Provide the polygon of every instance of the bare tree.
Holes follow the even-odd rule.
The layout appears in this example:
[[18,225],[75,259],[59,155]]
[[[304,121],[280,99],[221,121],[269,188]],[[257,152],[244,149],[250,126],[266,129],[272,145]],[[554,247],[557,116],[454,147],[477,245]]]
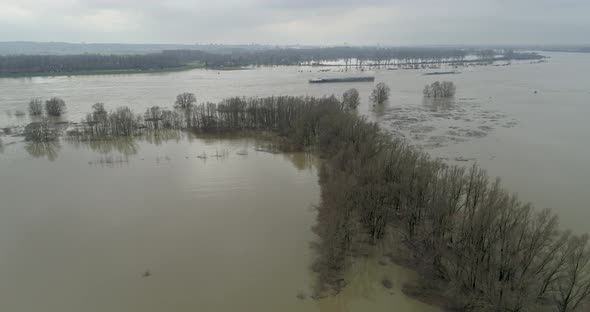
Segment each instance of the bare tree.
[[159,106],[154,106],[152,107],[147,109],[146,113],[145,114],[144,120],[151,125],[151,128],[155,129],[159,129],[159,123],[163,118],[163,113]]
[[43,111],[43,104],[42,100],[38,98],[33,98],[35,99],[31,99],[29,103],[29,114],[33,116],[38,116],[42,115]]
[[192,93],[188,93],[186,92],[181,94],[177,95],[175,105],[176,108],[185,110],[186,109],[190,109],[196,102],[196,96]]
[[455,96],[456,88],[453,82],[445,81],[441,82],[437,81],[429,85],[426,85],[423,90],[424,97],[442,98],[451,97]]
[[557,283],[558,283],[555,301],[558,312],[573,312],[578,310],[588,299],[590,295],[590,249],[588,245],[588,233],[581,236],[575,236],[571,238],[567,246],[569,255],[566,262],[565,269]]
[[348,110],[352,110],[356,109],[359,105],[360,103],[360,99],[358,90],[354,88],[351,88],[344,92],[343,95],[342,105],[344,109]]
[[45,102],[45,107],[47,115],[52,116],[60,116],[65,112],[66,106],[66,105],[63,99],[57,97],[53,97]]
[[193,108],[196,102],[197,102],[196,97],[193,93],[188,93],[187,92],[177,95],[175,106],[178,109],[184,111],[185,117],[186,127],[188,128],[192,127],[192,114]]
[[377,84],[372,92],[371,97],[370,97],[373,102],[377,104],[381,104],[388,100],[390,92],[390,88],[384,83],[382,82]]

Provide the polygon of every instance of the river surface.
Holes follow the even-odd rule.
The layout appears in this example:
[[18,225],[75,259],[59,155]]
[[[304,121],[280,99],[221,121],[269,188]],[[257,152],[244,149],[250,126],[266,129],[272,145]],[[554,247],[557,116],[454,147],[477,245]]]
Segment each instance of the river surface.
[[[339,311],[390,310],[393,305],[404,311],[432,311],[431,307],[405,297],[398,289],[404,280],[412,280],[412,273],[399,267],[371,265],[371,261],[356,263],[348,279],[355,281],[338,296],[318,301],[309,299],[313,277],[309,270],[315,213],[312,207],[320,199],[315,166],[302,154],[271,154],[254,151],[255,142],[244,140],[205,140],[191,137],[143,139],[138,142],[85,145],[62,141],[59,145],[31,145],[5,133],[0,138],[0,302],[11,311],[171,311],[300,310]],[[0,128],[25,125],[31,119],[16,112],[26,110],[29,98],[63,97],[69,109],[63,120],[79,121],[95,102],[104,102],[107,109],[125,105],[140,113],[150,106],[172,107],[176,94],[193,91],[200,102],[218,101],[231,96],[308,95],[312,96],[339,95],[351,86],[359,90],[362,102],[358,112],[379,123],[382,127],[446,162],[468,166],[476,162],[504,181],[504,185],[537,207],[555,209],[564,227],[587,233],[590,214],[588,198],[590,146],[588,142],[590,107],[590,54],[542,53],[551,57],[547,63],[518,62],[510,65],[460,68],[460,74],[427,76],[423,73],[450,69],[390,70],[385,69],[339,72],[337,68],[287,67],[268,67],[251,70],[225,71],[198,70],[159,74],[47,77],[0,79]],[[375,83],[308,84],[308,78],[371,75],[391,88],[391,98],[385,105],[373,106],[368,98]],[[444,101],[424,101],[421,91],[425,84],[438,80],[451,80],[458,86],[455,99]],[[385,290],[378,281],[389,275],[395,281],[393,290]],[[205,160],[195,157],[205,152],[210,156]],[[235,152],[249,150],[244,157]],[[141,277],[147,269],[152,276]]]
[[[384,266],[374,264],[379,258],[359,259],[347,275],[348,287],[337,296],[318,300],[312,299],[315,277],[310,268],[315,255],[311,245],[316,238],[311,229],[314,224],[319,196],[316,158],[304,153],[276,154],[257,151],[262,144],[254,140],[197,138],[186,134],[161,135],[134,140],[82,143],[62,140],[58,143],[38,144],[19,142],[7,145],[0,159],[0,299],[2,310],[16,312],[42,311],[55,312],[94,311],[99,312],[160,311],[390,311],[392,307],[399,307],[405,311],[434,312],[436,308],[406,297],[401,291],[402,284],[415,278],[413,272],[390,263]],[[395,284],[391,290],[380,285],[382,278],[390,278]]]
[[[15,115],[16,110],[25,111],[30,98],[58,96],[64,98],[68,106],[68,113],[64,118],[78,122],[89,110],[93,103],[104,102],[107,109],[125,105],[140,113],[150,106],[172,107],[176,95],[183,92],[194,92],[200,102],[221,100],[230,96],[306,95],[314,96],[341,95],[347,88],[356,87],[363,99],[359,112],[378,122],[385,128],[448,162],[469,165],[476,161],[489,171],[490,175],[500,177],[509,189],[519,193],[523,200],[532,202],[536,207],[556,209],[561,218],[562,224],[577,231],[588,231],[586,220],[590,220],[590,211],[586,194],[590,175],[590,146],[587,142],[590,129],[587,119],[590,114],[590,87],[587,76],[590,71],[590,54],[543,53],[551,57],[547,63],[514,62],[509,66],[476,66],[455,69],[461,74],[424,76],[425,72],[456,70],[451,68],[408,70],[375,69],[362,72],[356,70],[337,72],[338,68],[294,67],[267,67],[251,70],[224,71],[202,70],[168,73],[125,75],[20,78],[0,79],[0,127],[27,124],[29,117]],[[376,75],[375,83],[383,81],[392,89],[390,101],[385,105],[374,107],[368,101],[374,83],[308,84],[308,78],[345,76]],[[424,101],[421,91],[424,85],[437,80],[451,80],[457,85],[457,94],[453,100],[440,102]]]

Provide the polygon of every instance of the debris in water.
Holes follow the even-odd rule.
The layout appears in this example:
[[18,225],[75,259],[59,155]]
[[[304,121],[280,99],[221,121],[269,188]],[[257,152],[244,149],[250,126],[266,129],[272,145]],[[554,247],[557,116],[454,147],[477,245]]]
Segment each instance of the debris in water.
[[143,278],[146,278],[152,276],[152,274],[149,269],[145,271],[142,275]]

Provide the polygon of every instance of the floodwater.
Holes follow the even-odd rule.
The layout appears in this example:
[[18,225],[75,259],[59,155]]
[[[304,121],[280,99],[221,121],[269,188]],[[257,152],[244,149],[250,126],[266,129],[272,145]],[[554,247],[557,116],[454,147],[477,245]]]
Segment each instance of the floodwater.
[[[392,307],[402,307],[404,311],[429,312],[437,309],[407,297],[400,290],[403,282],[414,279],[413,272],[392,264],[381,267],[370,265],[372,259],[358,261],[348,275],[349,287],[337,296],[318,300],[311,299],[315,278],[310,269],[314,254],[311,244],[316,238],[311,229],[314,224],[319,194],[316,158],[304,153],[274,154],[258,151],[261,143],[251,139],[223,139],[197,138],[187,134],[161,135],[141,139],[82,143],[62,140],[58,143],[36,144],[22,142],[8,143],[0,159],[0,300],[3,310],[15,312],[42,311],[54,312],[95,311],[127,312],[132,311],[362,311],[390,311]],[[393,289],[386,289],[379,283],[386,276],[395,282]]]
[[[196,70],[184,72],[130,75],[50,77],[0,79],[0,128],[26,124],[30,118],[15,114],[18,110],[25,111],[29,98],[59,96],[67,102],[69,112],[64,118],[78,122],[89,110],[93,103],[104,102],[107,108],[127,105],[139,113],[154,105],[171,107],[177,94],[184,92],[194,92],[199,101],[218,101],[231,96],[306,95],[314,96],[339,95],[351,86],[357,88],[363,101],[359,111],[398,136],[402,136],[435,156],[451,162],[468,166],[475,161],[488,170],[491,176],[501,177],[508,188],[519,193],[522,199],[542,208],[551,208],[558,212],[564,226],[580,231],[588,231],[586,222],[590,217],[586,192],[588,188],[590,146],[587,142],[590,129],[586,120],[590,113],[590,87],[587,76],[590,71],[590,54],[542,52],[551,57],[547,63],[515,62],[508,66],[494,66],[458,68],[460,74],[424,76],[424,72],[455,70],[450,68],[411,70],[380,70],[336,72],[337,68],[330,68],[330,72],[319,72],[324,68],[306,67],[268,67],[251,70],[224,71]],[[385,106],[372,107],[368,99],[374,83],[308,84],[308,78],[343,76],[376,75],[376,82],[385,81],[392,89],[390,101]],[[424,85],[437,80],[451,80],[457,85],[456,99],[440,102],[424,101],[421,91]],[[8,150],[5,137],[2,149]]]
[[[404,280],[412,280],[412,273],[399,267],[370,265],[372,260],[356,263],[348,278],[352,283],[338,296],[317,301],[309,298],[313,278],[308,268],[314,254],[309,248],[315,215],[312,206],[320,200],[315,169],[307,157],[295,154],[270,154],[253,151],[254,142],[239,140],[206,140],[186,137],[90,145],[70,143],[31,145],[0,130],[0,228],[0,300],[10,311],[136,311],[241,310],[378,311],[398,307],[404,311],[430,311],[434,308],[405,297],[399,289]],[[308,95],[312,96],[339,95],[351,86],[358,89],[363,100],[358,112],[379,123],[387,130],[447,162],[468,166],[475,162],[503,180],[504,185],[537,207],[555,209],[564,227],[587,233],[590,216],[587,197],[590,151],[588,117],[590,113],[590,87],[586,76],[590,69],[590,54],[542,53],[551,57],[547,63],[514,62],[509,66],[494,66],[459,68],[460,74],[428,76],[422,74],[443,69],[401,70],[376,69],[367,71],[319,72],[322,68],[274,67],[234,71],[195,70],[184,72],[134,75],[54,77],[0,79],[0,128],[24,125],[31,119],[16,112],[25,110],[30,98],[64,97],[69,109],[63,120],[79,121],[95,102],[104,102],[107,108],[127,105],[138,113],[151,106],[171,107],[177,93],[194,92],[199,101],[217,101],[233,96]],[[387,104],[375,107],[367,101],[374,83],[308,84],[308,78],[371,75],[391,86],[391,97]],[[423,85],[438,80],[451,80],[458,86],[453,100],[439,101],[423,100]],[[395,287],[388,291],[379,284],[385,275],[391,275]],[[210,156],[205,160],[195,157],[205,151]],[[236,155],[237,150],[249,150],[248,156]],[[148,270],[150,277],[141,277]]]

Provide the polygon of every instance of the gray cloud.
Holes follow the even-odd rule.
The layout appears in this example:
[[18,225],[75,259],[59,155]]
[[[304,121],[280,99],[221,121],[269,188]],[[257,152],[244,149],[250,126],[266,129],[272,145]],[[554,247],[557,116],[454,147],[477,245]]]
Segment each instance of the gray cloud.
[[171,43],[248,43],[252,42],[276,44],[341,44],[345,42],[353,44],[469,44],[494,43],[585,43],[590,27],[590,1],[582,0],[354,0],[230,0],[223,1],[199,0],[21,0],[0,0],[0,41],[18,40],[88,42]]

